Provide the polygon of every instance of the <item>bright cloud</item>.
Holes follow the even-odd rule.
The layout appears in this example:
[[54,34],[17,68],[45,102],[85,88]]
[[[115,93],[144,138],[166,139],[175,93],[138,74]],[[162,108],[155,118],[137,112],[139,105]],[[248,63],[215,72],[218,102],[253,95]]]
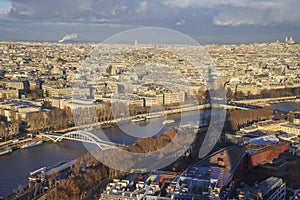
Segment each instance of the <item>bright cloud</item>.
[[216,25],[228,26],[251,25],[271,25],[283,23],[298,23],[300,20],[300,14],[297,10],[300,6],[300,1],[296,0],[284,0],[286,1],[278,0],[200,0],[164,0],[163,3],[171,7],[175,7],[183,9],[194,8],[196,7],[201,8],[205,8],[212,9],[216,14],[212,16],[213,22]]
[[0,4],[0,15],[7,15],[9,12],[10,14],[10,12],[12,8],[11,4],[7,3],[3,4]]
[[146,11],[148,3],[147,1],[141,1],[138,8],[137,8],[136,12],[138,13],[142,13]]

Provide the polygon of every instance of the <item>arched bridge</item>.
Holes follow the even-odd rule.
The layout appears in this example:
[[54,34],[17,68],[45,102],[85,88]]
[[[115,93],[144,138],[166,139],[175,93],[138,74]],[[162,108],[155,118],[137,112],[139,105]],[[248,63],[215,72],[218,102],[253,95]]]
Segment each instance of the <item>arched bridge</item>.
[[120,145],[110,142],[104,141],[99,138],[95,135],[89,132],[81,130],[77,130],[79,131],[74,131],[63,134],[44,134],[40,135],[44,138],[46,138],[51,140],[54,142],[62,141],[63,139],[76,141],[94,144],[96,144],[101,150],[115,148]]

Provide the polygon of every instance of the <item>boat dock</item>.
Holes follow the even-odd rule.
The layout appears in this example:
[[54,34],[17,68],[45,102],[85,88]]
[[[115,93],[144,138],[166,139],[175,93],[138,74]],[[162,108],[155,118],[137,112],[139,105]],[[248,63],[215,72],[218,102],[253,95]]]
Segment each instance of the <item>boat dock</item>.
[[68,169],[72,167],[71,166],[75,164],[77,160],[75,159],[72,160],[61,162],[53,166],[47,167],[41,167],[41,168],[31,172],[30,173],[28,178],[30,182],[42,181],[46,179],[50,176],[54,174],[63,172]]
[[19,149],[23,149],[35,146],[40,144],[43,142],[39,139],[37,138],[33,138],[29,137],[31,138],[20,139],[16,139],[3,142],[0,142],[0,156],[3,155],[10,153],[15,150]]

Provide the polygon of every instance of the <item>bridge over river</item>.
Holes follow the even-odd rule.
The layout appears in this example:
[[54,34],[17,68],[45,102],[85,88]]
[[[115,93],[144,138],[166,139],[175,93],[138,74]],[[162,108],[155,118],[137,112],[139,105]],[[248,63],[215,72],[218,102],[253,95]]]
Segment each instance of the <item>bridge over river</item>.
[[42,139],[48,139],[56,143],[57,142],[64,140],[69,140],[76,141],[93,144],[97,145],[100,149],[104,150],[107,149],[116,148],[122,145],[114,143],[102,140],[95,135],[87,131],[79,130],[76,131],[74,131],[62,134],[58,134],[54,133],[50,134],[40,134],[40,137],[42,137]]

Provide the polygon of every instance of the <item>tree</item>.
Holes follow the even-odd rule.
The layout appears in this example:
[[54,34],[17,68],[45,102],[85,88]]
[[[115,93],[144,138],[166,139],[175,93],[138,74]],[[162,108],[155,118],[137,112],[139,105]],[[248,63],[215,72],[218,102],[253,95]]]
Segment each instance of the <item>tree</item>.
[[228,87],[227,90],[226,95],[227,99],[232,100],[234,98],[234,94],[230,87]]
[[293,112],[289,112],[288,116],[288,120],[290,123],[294,123],[295,117],[295,113]]

